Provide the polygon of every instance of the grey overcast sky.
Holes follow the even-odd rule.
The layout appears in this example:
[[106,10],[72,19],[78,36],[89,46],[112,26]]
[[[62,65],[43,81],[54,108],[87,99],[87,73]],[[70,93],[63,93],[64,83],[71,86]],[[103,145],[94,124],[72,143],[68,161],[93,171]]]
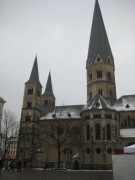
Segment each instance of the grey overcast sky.
[[[0,96],[6,100],[5,108],[15,112],[20,120],[24,89],[24,84],[29,78],[35,57],[37,52],[38,65],[40,81],[44,91],[49,71],[51,70],[53,89],[56,99],[56,105],[82,104],[86,104],[86,68],[85,70],[92,20],[95,0],[0,0]],[[117,98],[123,95],[135,94],[135,14],[135,0],[99,0],[100,6],[106,29],[112,51],[115,61],[115,73],[117,93]]]

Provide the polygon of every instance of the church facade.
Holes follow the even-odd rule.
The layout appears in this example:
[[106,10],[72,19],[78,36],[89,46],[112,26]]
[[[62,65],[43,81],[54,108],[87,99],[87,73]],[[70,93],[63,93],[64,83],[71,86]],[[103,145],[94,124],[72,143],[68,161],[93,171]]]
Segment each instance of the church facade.
[[53,91],[50,71],[44,93],[42,93],[42,86],[39,79],[37,59],[36,56],[29,80],[25,83],[23,103],[20,123],[20,127],[18,145],[18,156],[26,160],[31,166],[38,167],[68,167],[76,169],[80,168],[91,169],[112,169],[112,155],[118,153],[122,153],[123,147],[135,143],[135,95],[129,95],[123,96],[118,99],[117,100],[115,78],[115,63],[107,35],[101,12],[98,1],[96,0],[95,5],[88,52],[86,64],[87,80],[87,103],[83,105],[55,106],[55,97]]

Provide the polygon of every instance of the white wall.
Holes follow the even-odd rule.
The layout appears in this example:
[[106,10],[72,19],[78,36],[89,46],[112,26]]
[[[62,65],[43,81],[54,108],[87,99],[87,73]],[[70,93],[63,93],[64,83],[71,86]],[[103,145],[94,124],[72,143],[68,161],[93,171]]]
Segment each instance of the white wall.
[[113,176],[114,180],[135,180],[135,154],[124,154],[120,155],[114,155],[112,156],[113,168]]

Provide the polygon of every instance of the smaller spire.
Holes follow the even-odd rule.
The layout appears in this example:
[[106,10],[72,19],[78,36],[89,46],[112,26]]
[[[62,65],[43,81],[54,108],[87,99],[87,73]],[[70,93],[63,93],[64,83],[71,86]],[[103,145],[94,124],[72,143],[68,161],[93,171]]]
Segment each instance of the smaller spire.
[[55,98],[54,94],[53,93],[52,83],[51,78],[51,74],[49,70],[49,72],[48,78],[47,82],[44,94],[42,95],[45,96],[50,96]]
[[33,66],[29,80],[24,84],[36,83],[40,86],[42,87],[42,86],[39,80],[38,66],[37,59],[37,54],[36,54]]

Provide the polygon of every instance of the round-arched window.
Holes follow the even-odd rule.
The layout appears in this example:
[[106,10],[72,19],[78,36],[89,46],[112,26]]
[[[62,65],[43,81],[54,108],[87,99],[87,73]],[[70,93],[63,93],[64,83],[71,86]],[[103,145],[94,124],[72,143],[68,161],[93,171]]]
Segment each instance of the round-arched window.
[[108,148],[107,151],[108,154],[112,154],[112,148]]
[[99,148],[97,148],[96,151],[97,154],[100,154],[101,153],[101,149]]

